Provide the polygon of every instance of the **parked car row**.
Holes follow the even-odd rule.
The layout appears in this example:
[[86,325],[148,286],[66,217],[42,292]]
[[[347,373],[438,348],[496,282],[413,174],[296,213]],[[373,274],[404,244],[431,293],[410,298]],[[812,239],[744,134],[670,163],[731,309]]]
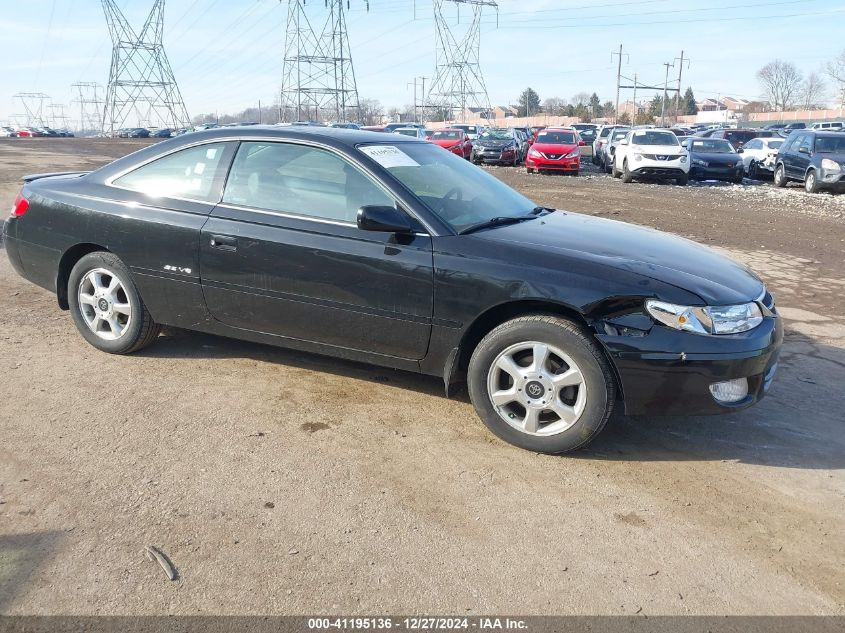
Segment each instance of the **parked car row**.
[[0,129],[0,137],[11,138],[59,137],[72,137],[75,135],[69,130],[64,128],[60,129],[55,129],[47,127],[20,127],[2,126]]

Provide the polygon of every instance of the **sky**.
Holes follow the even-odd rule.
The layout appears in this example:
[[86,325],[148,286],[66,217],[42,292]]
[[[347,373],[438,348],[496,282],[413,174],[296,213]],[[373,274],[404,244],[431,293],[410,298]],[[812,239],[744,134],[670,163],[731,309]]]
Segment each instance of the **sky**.
[[[692,86],[698,99],[728,95],[751,99],[761,97],[755,71],[776,57],[795,63],[805,73],[817,71],[844,48],[845,2],[826,0],[713,0],[707,3],[678,0],[499,0],[498,17],[493,9],[485,10],[481,33],[481,66],[492,105],[516,103],[519,93],[530,85],[542,99],[597,92],[602,101],[615,101],[616,63],[610,53],[624,47],[622,74],[655,85],[664,82],[664,62],[676,62],[669,74],[676,77],[681,50],[690,61],[683,71],[683,86]],[[236,112],[252,105],[273,102],[281,82],[287,2],[276,0],[166,0],[164,46],[190,115],[212,112]],[[111,45],[102,8],[98,0],[0,0],[0,123],[23,110],[13,96],[20,92],[45,92],[71,116],[79,116],[70,85],[77,81],[107,83],[111,56]],[[386,108],[412,103],[414,77],[432,77],[435,70],[435,32],[431,0],[369,0],[348,0],[347,25],[360,98],[378,99]],[[117,0],[128,20],[139,31],[153,0]],[[316,16],[324,14],[323,0],[308,0],[307,7]],[[451,18],[456,30],[466,23],[466,8],[459,25],[454,11]]]

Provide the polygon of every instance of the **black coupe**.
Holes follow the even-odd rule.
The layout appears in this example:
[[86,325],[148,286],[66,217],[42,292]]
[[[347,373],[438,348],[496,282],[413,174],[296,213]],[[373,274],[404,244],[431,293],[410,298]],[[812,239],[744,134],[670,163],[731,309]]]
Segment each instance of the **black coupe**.
[[430,143],[376,133],[317,127],[267,128],[216,128],[154,144],[90,173],[62,173],[28,176],[3,229],[8,257],[19,274],[56,294],[59,307],[69,310],[80,335],[100,350],[121,355],[153,343],[163,324],[278,345],[443,377],[447,392],[465,378],[476,412],[491,430],[505,440],[534,451],[557,453],[582,447],[602,429],[617,403],[629,414],[701,414],[734,411],[755,403],[770,386],[782,340],[782,323],[762,282],[747,268],[695,243],[653,230],[538,206],[484,171]]

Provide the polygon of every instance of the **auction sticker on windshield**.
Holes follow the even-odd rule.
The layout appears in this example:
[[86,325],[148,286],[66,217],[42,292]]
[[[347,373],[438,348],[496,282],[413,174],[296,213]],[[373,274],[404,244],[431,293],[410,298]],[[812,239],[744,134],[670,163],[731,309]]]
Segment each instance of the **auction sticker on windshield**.
[[358,149],[362,152],[386,168],[409,166],[410,167],[419,166],[419,164],[409,156],[403,152],[396,146],[380,145],[374,145],[372,146],[363,146]]

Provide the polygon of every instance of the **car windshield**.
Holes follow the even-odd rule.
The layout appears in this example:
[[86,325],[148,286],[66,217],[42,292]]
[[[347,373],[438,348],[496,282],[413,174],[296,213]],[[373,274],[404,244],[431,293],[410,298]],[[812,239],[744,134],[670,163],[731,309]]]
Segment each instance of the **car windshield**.
[[826,153],[845,154],[845,136],[839,137],[817,137],[815,145],[815,151],[819,153]]
[[676,136],[670,132],[662,131],[645,130],[643,131],[636,131],[633,135],[632,140],[632,144],[637,145],[677,145],[679,144]]
[[575,135],[573,132],[557,131],[543,131],[538,136],[536,142],[538,143],[561,144],[575,144]]
[[758,133],[753,131],[726,131],[724,134],[724,138],[730,141],[735,142],[739,142],[744,143],[758,136]]
[[491,129],[482,133],[479,138],[486,140],[512,140],[512,134],[509,130],[505,129]]
[[691,148],[693,152],[712,153],[736,153],[730,142],[722,139],[709,139],[695,140],[691,141]]
[[625,130],[621,131],[614,131],[614,132],[611,138],[611,142],[616,142],[623,139],[627,136],[628,132],[628,130]]
[[418,131],[414,128],[405,128],[403,129],[399,129],[393,130],[398,134],[407,136],[416,137],[418,136]]
[[512,189],[495,177],[458,156],[430,143],[398,143],[394,145],[383,144],[358,146],[360,150],[387,169],[395,178],[418,198],[436,215],[458,232],[477,224],[501,217],[530,217],[537,204]]
[[460,131],[436,131],[432,136],[432,140],[456,140],[460,139],[461,133]]

